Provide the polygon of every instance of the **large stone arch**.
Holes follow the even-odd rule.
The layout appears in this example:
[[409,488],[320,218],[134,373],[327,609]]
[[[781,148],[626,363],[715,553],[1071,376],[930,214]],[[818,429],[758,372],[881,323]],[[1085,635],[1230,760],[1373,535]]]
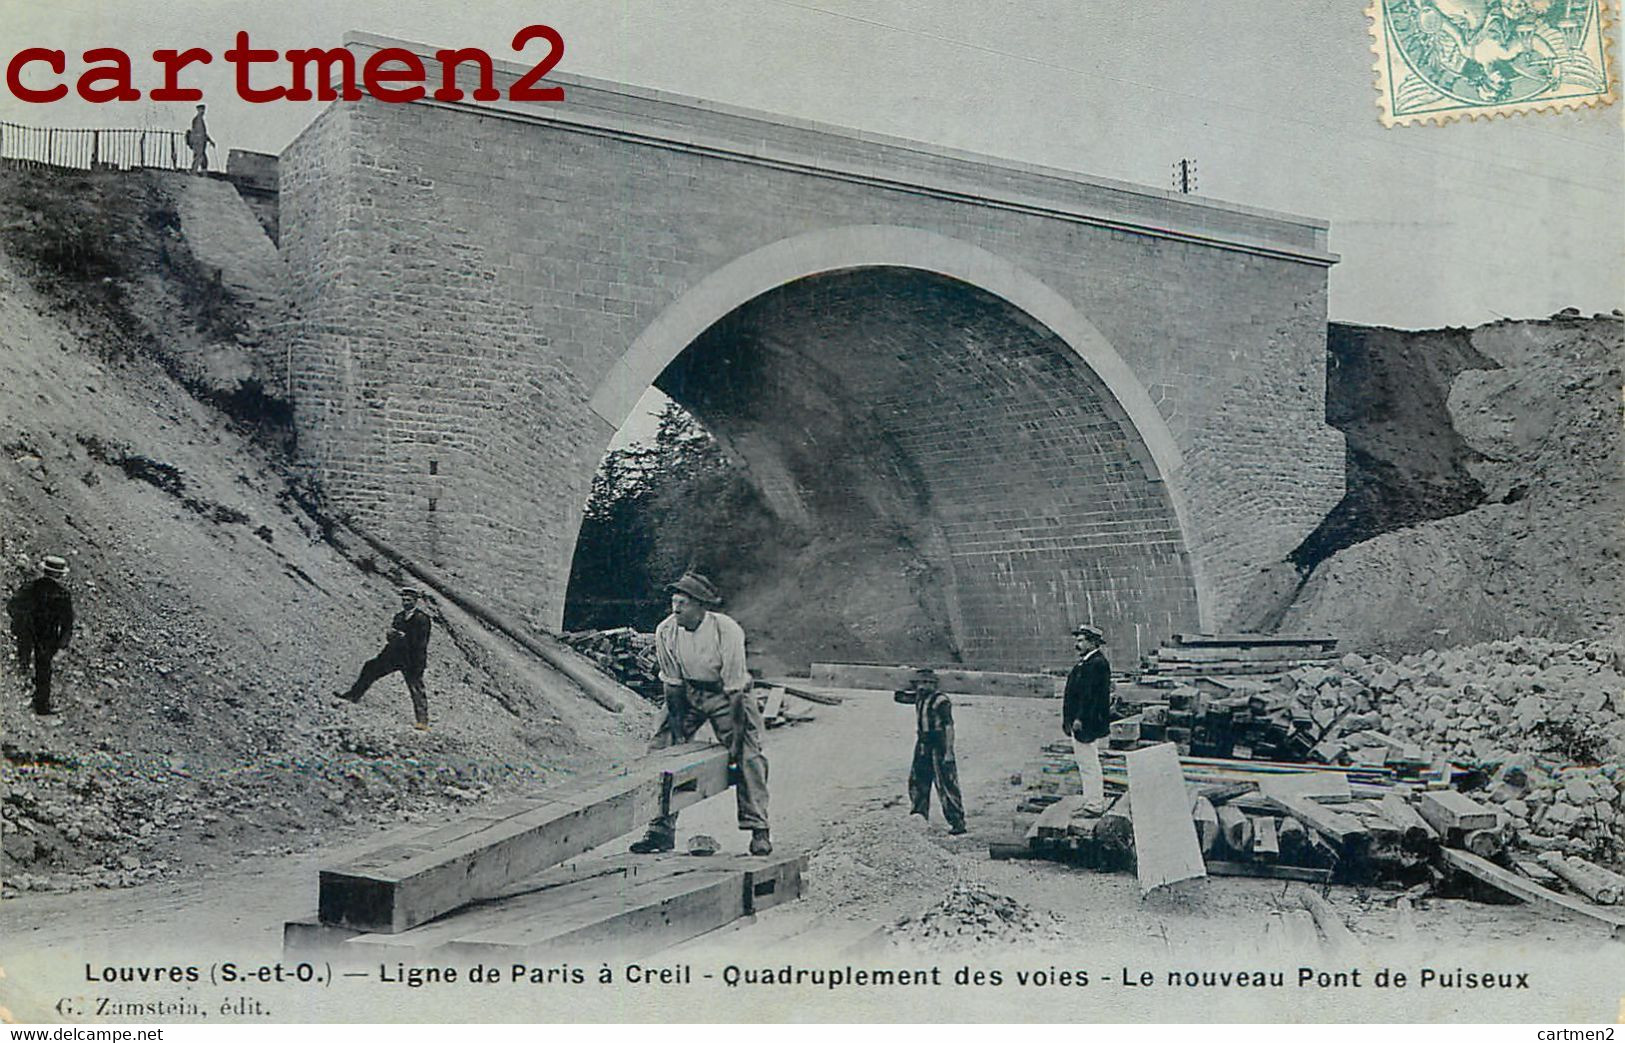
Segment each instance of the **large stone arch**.
[[[1190,530],[1181,479],[1184,461],[1174,437],[1143,385],[1103,335],[1074,306],[1034,276],[1009,261],[975,245],[929,231],[898,226],[866,225],[822,230],[789,237],[750,252],[714,270],[671,303],[634,340],[592,392],[589,408],[610,427],[618,427],[627,419],[639,398],[684,352],[735,312],[783,287],[820,276],[883,269],[913,270],[959,283],[997,299],[1053,335],[1064,346],[1072,362],[1100,390],[1100,403],[1124,434],[1124,443],[1146,478],[1155,484],[1177,523],[1180,562],[1193,590],[1198,617],[1203,604],[1192,561],[1182,548]],[[1136,649],[1140,641],[1135,637],[1122,641],[1119,648]],[[949,608],[957,629],[961,622],[956,603]]]

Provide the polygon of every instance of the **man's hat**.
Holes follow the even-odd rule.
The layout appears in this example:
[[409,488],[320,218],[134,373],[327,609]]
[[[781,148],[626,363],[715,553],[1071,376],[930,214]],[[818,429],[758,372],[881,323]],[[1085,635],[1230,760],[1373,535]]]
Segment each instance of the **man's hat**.
[[59,579],[65,577],[70,569],[68,563],[62,556],[48,555],[41,559],[39,566],[42,575]]
[[700,603],[710,606],[720,605],[722,599],[712,582],[704,575],[690,571],[685,573],[677,580],[669,584],[665,588],[667,592],[682,592]]
[[1075,636],[1087,636],[1098,642],[1103,642],[1104,638],[1104,634],[1101,629],[1090,624],[1079,624],[1074,628],[1073,632]]
[[918,668],[912,671],[910,679],[911,684],[916,684],[922,682],[926,682],[937,683],[939,679],[937,674],[932,668]]
[[401,597],[423,598],[423,593],[420,589],[410,586],[401,586],[398,592]]

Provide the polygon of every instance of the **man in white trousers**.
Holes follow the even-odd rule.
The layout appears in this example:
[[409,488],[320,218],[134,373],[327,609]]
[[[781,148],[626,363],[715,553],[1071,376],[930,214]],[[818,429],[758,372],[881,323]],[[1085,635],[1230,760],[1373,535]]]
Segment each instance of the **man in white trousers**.
[[1063,702],[1063,731],[1074,740],[1075,757],[1079,767],[1086,812],[1100,814],[1105,806],[1103,773],[1096,743],[1108,734],[1111,685],[1110,665],[1103,650],[1104,632],[1090,624],[1080,624],[1074,629],[1075,647],[1079,658],[1068,675]]

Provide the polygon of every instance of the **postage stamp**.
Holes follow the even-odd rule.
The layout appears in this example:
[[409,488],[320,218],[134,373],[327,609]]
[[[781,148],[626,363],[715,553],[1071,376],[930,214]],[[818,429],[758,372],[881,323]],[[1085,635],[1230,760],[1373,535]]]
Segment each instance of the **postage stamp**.
[[1373,0],[1369,9],[1380,115],[1384,125],[1393,126],[1609,105],[1618,94],[1611,49],[1611,0]]

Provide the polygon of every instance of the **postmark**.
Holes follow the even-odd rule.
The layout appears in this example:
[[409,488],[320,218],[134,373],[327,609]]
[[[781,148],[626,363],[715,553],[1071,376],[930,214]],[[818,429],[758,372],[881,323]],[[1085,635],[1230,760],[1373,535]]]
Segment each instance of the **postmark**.
[[1566,110],[1611,104],[1618,94],[1609,37],[1612,19],[1610,0],[1373,0],[1366,14],[1370,17],[1380,118],[1389,126]]

